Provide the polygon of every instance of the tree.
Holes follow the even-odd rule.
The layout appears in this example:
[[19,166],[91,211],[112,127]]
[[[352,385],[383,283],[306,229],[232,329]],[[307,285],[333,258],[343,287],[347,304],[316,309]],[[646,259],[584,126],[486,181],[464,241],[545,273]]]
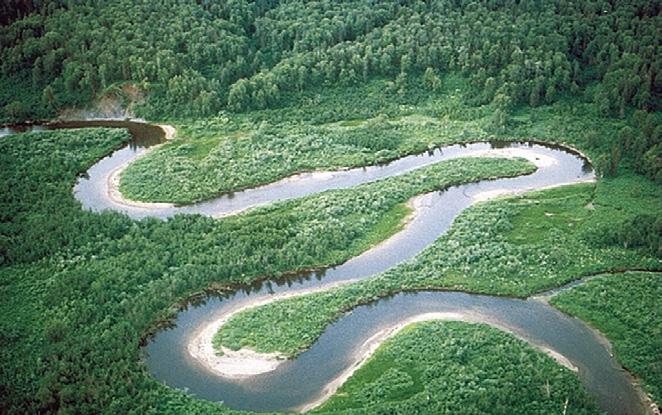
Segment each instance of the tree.
[[423,80],[426,86],[430,88],[434,91],[438,91],[441,89],[442,83],[441,79],[439,77],[431,67],[428,67],[425,71],[423,76]]
[[54,91],[51,85],[49,85],[45,87],[43,91],[42,100],[44,103],[49,109],[49,110],[53,110],[57,108],[56,99]]
[[244,79],[241,79],[231,86],[228,96],[228,107],[235,111],[242,111],[248,107],[248,100],[249,98],[247,84],[248,86],[248,81]]
[[653,146],[643,155],[641,165],[641,171],[648,177],[658,183],[662,184],[662,144],[657,144]]
[[22,102],[18,100],[15,100],[5,106],[3,110],[7,117],[13,120],[19,120],[23,119],[25,112],[26,114],[25,108]]
[[494,109],[493,113],[490,119],[490,125],[493,130],[500,133],[504,132],[508,123],[509,118],[512,105],[512,101],[510,97],[503,92],[499,92],[494,98],[492,102],[492,106]]
[[619,132],[619,138],[618,138],[620,146],[621,146],[627,151],[633,150],[634,143],[635,133],[633,129],[628,126],[624,126]]
[[622,150],[620,144],[615,144],[612,148],[607,158],[604,172],[606,176],[612,177],[617,175],[618,169],[619,164],[622,156]]

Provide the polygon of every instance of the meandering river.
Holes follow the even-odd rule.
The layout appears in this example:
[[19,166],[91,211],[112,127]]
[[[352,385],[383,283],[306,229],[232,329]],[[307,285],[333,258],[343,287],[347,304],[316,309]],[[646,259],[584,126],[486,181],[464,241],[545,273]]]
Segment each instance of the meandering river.
[[[156,126],[127,122],[94,121],[45,125],[35,129],[104,126],[129,128],[133,138],[130,144],[96,163],[75,185],[74,194],[84,208],[97,211],[111,209],[123,212],[137,219],[150,216],[164,218],[180,213],[196,213],[217,217],[236,213],[258,205],[307,195],[330,189],[346,188],[400,174],[434,163],[465,156],[522,156],[537,164],[538,170],[531,175],[471,183],[424,195],[417,199],[416,215],[402,231],[383,243],[341,265],[318,272],[301,274],[283,281],[259,283],[222,298],[210,298],[204,305],[192,306],[178,315],[173,329],[161,331],[147,345],[146,364],[153,376],[169,386],[184,389],[201,398],[223,402],[230,407],[258,411],[297,411],[325,396],[325,388],[354,365],[360,357],[366,341],[385,329],[405,320],[427,313],[453,313],[464,319],[488,323],[509,331],[539,348],[553,350],[577,367],[580,379],[602,409],[611,414],[640,414],[645,410],[639,392],[633,385],[630,377],[610,354],[604,340],[585,324],[556,310],[541,298],[519,299],[454,292],[429,292],[403,293],[357,308],[328,327],[318,341],[295,360],[287,361],[268,373],[240,378],[220,377],[188,353],[188,345],[201,329],[236,308],[266,298],[304,290],[321,289],[334,284],[371,277],[415,256],[442,235],[461,212],[474,203],[500,194],[525,191],[591,180],[595,177],[589,162],[574,150],[537,143],[477,143],[444,147],[424,154],[404,157],[388,164],[333,172],[303,173],[266,185],[186,206],[129,203],[113,196],[111,176],[164,140],[163,130]],[[15,132],[5,129],[3,135]]]

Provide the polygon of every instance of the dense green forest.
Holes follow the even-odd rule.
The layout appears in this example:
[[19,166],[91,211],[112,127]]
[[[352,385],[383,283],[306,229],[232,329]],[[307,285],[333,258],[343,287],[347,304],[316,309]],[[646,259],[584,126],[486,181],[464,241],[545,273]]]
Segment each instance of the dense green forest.
[[600,114],[624,118],[630,108],[642,110],[638,128],[624,131],[620,140],[607,154],[618,159],[624,152],[636,158],[639,170],[654,179],[662,170],[661,127],[645,117],[661,108],[662,81],[658,75],[662,66],[660,5],[655,1],[500,1],[478,2],[452,1],[282,1],[273,0],[212,2],[127,0],[113,1],[75,0],[50,2],[26,1],[5,16],[11,23],[0,26],[0,116],[7,121],[50,117],[65,108],[87,105],[106,96],[124,103],[143,97],[136,114],[150,118],[215,115],[220,111],[241,111],[280,106],[293,99],[291,93],[335,85],[357,85],[377,76],[392,80],[394,90],[405,90],[410,77],[422,74],[430,91],[442,86],[445,73],[461,73],[469,78],[473,93],[467,96],[470,104],[494,103],[497,120],[505,121],[512,107],[523,104],[535,107],[557,101],[567,95],[586,95]]

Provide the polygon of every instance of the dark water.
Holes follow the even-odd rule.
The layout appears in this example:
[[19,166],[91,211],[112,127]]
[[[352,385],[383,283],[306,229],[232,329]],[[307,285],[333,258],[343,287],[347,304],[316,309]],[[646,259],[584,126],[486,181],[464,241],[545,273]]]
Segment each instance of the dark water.
[[[51,129],[91,128],[97,127],[116,128],[123,128],[128,130],[132,137],[127,148],[135,152],[140,149],[145,149],[161,143],[165,141],[164,133],[162,129],[157,126],[140,122],[136,122],[120,120],[89,120],[85,121],[64,121],[52,123],[45,126],[46,128]],[[120,149],[112,155],[122,150]]]
[[31,125],[12,125],[8,126],[0,127],[0,138],[11,135],[26,132],[35,132],[47,130],[46,126],[38,125],[33,126]]
[[[126,129],[130,132],[132,139],[127,147],[132,150],[151,147],[164,141],[164,134],[160,127],[140,122],[120,120],[80,120],[78,121],[59,121],[42,124],[30,125],[13,125],[0,127],[0,137],[27,132],[36,132],[63,129],[88,128],[102,127],[111,128],[122,128]],[[113,155],[121,150],[117,150]]]
[[[456,216],[473,203],[477,194],[497,190],[525,191],[563,183],[571,183],[594,177],[590,163],[565,148],[533,143],[483,143],[449,146],[426,154],[406,157],[388,164],[338,172],[305,173],[267,185],[187,206],[146,209],[116,204],[107,197],[107,177],[110,172],[144,153],[146,148],[162,141],[163,135],[159,128],[135,123],[101,121],[96,126],[129,127],[134,137],[131,145],[117,151],[95,164],[75,186],[75,195],[85,208],[98,211],[108,209],[123,211],[136,219],[148,216],[165,218],[178,213],[197,213],[220,216],[265,203],[299,197],[329,189],[345,188],[400,174],[437,162],[490,150],[515,148],[533,151],[539,159],[552,158],[557,162],[539,168],[534,174],[464,185],[421,196],[419,214],[405,229],[381,245],[338,266],[319,272],[303,274],[280,281],[257,283],[226,298],[211,298],[203,305],[190,307],[178,315],[174,328],[160,332],[146,347],[146,364],[153,375],[167,385],[186,390],[201,398],[224,402],[232,408],[260,411],[295,410],[320,395],[324,386],[352,364],[354,354],[362,344],[380,330],[409,317],[431,312],[454,312],[504,327],[533,344],[550,348],[562,354],[579,368],[579,376],[585,386],[596,398],[601,408],[611,414],[637,414],[643,412],[643,406],[627,375],[611,357],[602,343],[584,323],[561,313],[544,302],[536,299],[525,300],[450,292],[425,292],[402,294],[357,308],[327,328],[319,341],[295,360],[286,362],[273,372],[244,380],[229,380],[214,375],[191,358],[187,350],[188,342],[201,327],[213,321],[231,307],[257,297],[324,286],[334,282],[371,277],[417,255],[447,230]],[[86,122],[62,128],[94,126]]]

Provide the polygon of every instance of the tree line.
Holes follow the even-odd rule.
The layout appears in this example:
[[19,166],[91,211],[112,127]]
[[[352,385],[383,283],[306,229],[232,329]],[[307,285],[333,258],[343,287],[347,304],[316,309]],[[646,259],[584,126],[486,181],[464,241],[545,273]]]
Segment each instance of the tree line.
[[519,105],[538,106],[555,102],[571,94],[593,101],[595,112],[607,117],[625,117],[631,107],[643,112],[641,129],[605,149],[598,165],[607,176],[615,174],[622,156],[635,158],[637,170],[652,179],[662,180],[662,152],[659,125],[662,86],[659,74],[662,63],[659,40],[662,34],[659,2],[639,0],[616,2],[597,0],[582,2],[495,1],[483,2],[449,1],[312,1],[236,0],[224,2],[123,0],[112,2],[97,0],[72,0],[65,2],[16,1],[0,27],[0,121],[48,118],[65,108],[84,106],[104,96],[127,102],[127,89],[147,95],[136,112],[147,118],[210,116],[224,110],[238,112],[283,106],[296,99],[296,93],[310,89],[363,84],[374,78],[392,78],[395,90],[407,90],[411,78],[421,75],[430,89],[439,88],[445,74],[458,73],[469,79],[473,92],[466,95],[471,104],[493,103],[495,131],[505,131],[510,112]]
[[[153,99],[147,113],[205,115],[227,108],[239,111],[278,105],[283,92],[323,85],[360,83],[374,76],[403,77],[429,69],[438,72],[461,71],[472,79],[478,101],[489,101],[502,92],[515,102],[535,106],[555,101],[564,93],[575,93],[596,81],[600,82],[594,100],[604,114],[622,116],[628,105],[651,112],[660,109],[660,5],[654,1],[521,2],[501,1],[479,2],[451,1],[329,1],[294,2],[233,0],[228,2],[123,0],[119,1],[81,0],[58,3],[22,2],[0,28],[2,66],[0,72],[3,84],[17,77],[41,91],[42,102],[53,111],[67,106],[85,104],[119,82],[133,82],[149,91]],[[33,115],[20,96],[1,100],[5,118],[18,119]]]

